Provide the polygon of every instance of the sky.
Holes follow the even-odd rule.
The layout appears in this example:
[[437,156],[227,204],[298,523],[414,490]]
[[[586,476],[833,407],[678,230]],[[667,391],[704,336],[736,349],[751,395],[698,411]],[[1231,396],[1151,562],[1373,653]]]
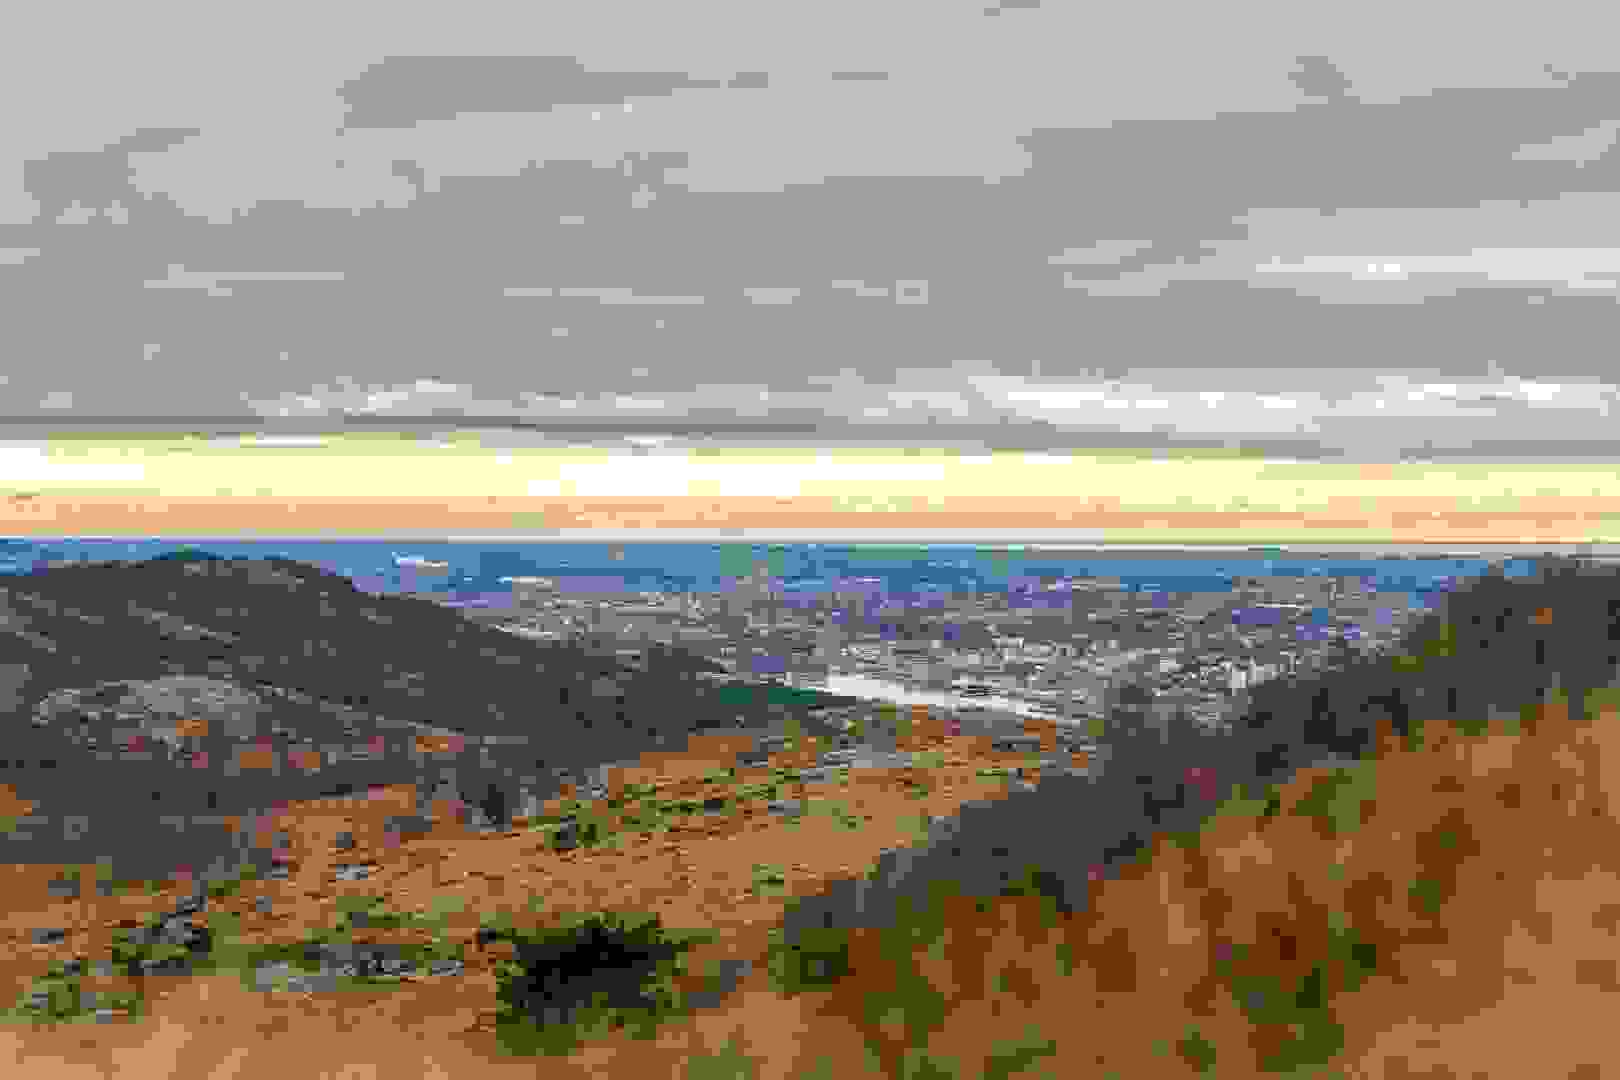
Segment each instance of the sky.
[[915,542],[1027,542],[1150,546],[1282,544],[1302,548],[1600,546],[1620,545],[1620,465],[1545,461],[1376,464],[1219,453],[1140,454],[1025,450],[965,453],[959,448],[677,447],[490,446],[473,433],[430,440],[366,437],[124,439],[58,438],[45,445],[0,441],[0,517],[6,534],[37,536],[323,537],[388,536],[769,540],[903,539]]
[[589,4],[280,4],[274,10],[194,3],[29,5],[0,31],[0,90],[16,109],[0,152],[1,417],[14,432],[79,425],[503,427],[534,439],[941,443],[961,447],[1230,446],[1290,457],[1602,459],[1610,454],[1620,222],[1615,13],[1600,4],[1199,4],[1119,5],[883,0],[811,4],[593,2]]

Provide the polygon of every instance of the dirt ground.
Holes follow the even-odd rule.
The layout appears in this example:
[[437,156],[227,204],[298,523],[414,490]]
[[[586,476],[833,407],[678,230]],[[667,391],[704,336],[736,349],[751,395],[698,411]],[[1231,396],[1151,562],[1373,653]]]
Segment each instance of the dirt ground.
[[[666,1026],[656,1043],[613,1037],[548,1065],[559,1075],[679,1076],[692,1054],[719,1053],[734,1036],[745,1054],[771,1063],[761,1075],[797,1075],[809,1050],[865,1066],[864,1042],[854,1025],[812,1016],[813,999],[788,999],[770,991],[762,968],[769,936],[790,896],[813,893],[835,878],[865,873],[885,850],[918,842],[918,815],[951,816],[966,801],[1007,797],[1008,779],[976,775],[980,768],[1022,764],[1023,756],[992,751],[984,738],[944,735],[942,726],[924,724],[907,746],[941,752],[943,765],[926,770],[931,789],[919,798],[911,782],[920,770],[851,769],[850,785],[810,784],[781,796],[839,800],[862,824],[851,831],[826,814],[808,813],[792,825],[760,803],[728,816],[693,819],[661,836],[632,835],[622,848],[549,849],[538,833],[477,834],[454,823],[454,807],[437,805],[431,832],[406,840],[385,831],[386,819],[415,810],[414,787],[373,789],[369,798],[293,804],[264,827],[287,834],[288,881],[252,881],[208,909],[237,916],[244,943],[297,942],[314,926],[329,924],[344,894],[379,896],[395,911],[443,913],[448,938],[471,943],[480,918],[504,912],[517,927],[539,925],[569,911],[655,912],[667,927],[713,929],[719,939],[692,951],[694,971],[722,958],[751,960],[755,969],[721,1006]],[[492,1029],[499,947],[468,945],[462,976],[426,978],[384,991],[261,992],[231,974],[147,977],[148,1013],[137,1020],[0,1029],[0,1068],[15,1076],[437,1076],[534,1075],[534,1060],[503,1060]],[[8,866],[1,919],[0,988],[18,995],[55,960],[104,956],[120,923],[169,909],[187,890],[181,883],[151,895],[52,900],[45,885],[61,868]],[[710,793],[701,778],[752,745],[748,735],[698,737],[684,754],[651,755],[612,778],[611,785],[656,783],[670,794]],[[753,868],[763,862],[786,870],[783,895],[754,895]],[[356,940],[428,940],[421,930],[356,932]],[[814,744],[795,753],[772,755],[771,766],[814,764]],[[32,927],[66,927],[66,938],[48,945],[31,944]],[[370,865],[365,881],[336,881],[337,863]],[[1055,748],[1055,725],[1030,723],[1049,751]],[[738,769],[738,783],[769,776],[763,769]],[[340,832],[353,833],[354,848],[338,850]],[[268,914],[256,908],[260,896],[272,902]]]
[[[1556,703],[1531,716],[1521,730],[1469,736],[1432,724],[1416,749],[1385,733],[1366,788],[1325,788],[1330,770],[1304,770],[1278,789],[1272,811],[1227,807],[1193,839],[1161,837],[1151,852],[1093,889],[1088,909],[1071,917],[1044,912],[1039,898],[948,899],[932,938],[898,951],[876,931],[851,936],[851,974],[832,987],[790,997],[774,992],[758,965],[786,899],[749,894],[754,863],[784,865],[792,894],[868,868],[883,849],[913,842],[916,813],[948,814],[968,799],[1006,797],[1006,781],[976,776],[976,768],[1013,759],[973,740],[926,732],[916,740],[945,754],[930,794],[915,800],[899,772],[857,773],[846,799],[865,824],[850,832],[828,817],[806,816],[796,830],[760,808],[609,850],[543,851],[530,832],[478,837],[450,824],[389,847],[380,823],[410,806],[410,789],[378,793],[369,803],[292,807],[276,825],[293,835],[293,880],[251,884],[229,901],[247,933],[283,941],[326,919],[343,891],[379,893],[400,910],[464,900],[460,932],[469,939],[479,915],[503,909],[521,926],[567,910],[656,910],[670,927],[713,927],[721,936],[700,955],[753,958],[757,967],[718,1007],[666,1025],[652,1041],[610,1036],[545,1064],[543,1075],[684,1078],[694,1060],[730,1052],[753,1060],[758,1078],[902,1075],[924,1055],[947,1075],[1086,1077],[1298,1076],[1519,1078],[1620,1076],[1608,1024],[1620,979],[1620,713],[1580,722]],[[0,1028],[0,1068],[15,1076],[382,1077],[535,1076],[535,1060],[503,1058],[490,1027],[496,948],[468,948],[466,974],[377,993],[261,993],[231,974],[163,980],[151,1014],[134,1022],[41,1029]],[[46,873],[14,870],[5,974],[22,982],[48,961],[104,942],[119,913],[165,906],[173,897],[38,903]],[[722,738],[618,778],[689,790],[728,754]],[[335,861],[373,861],[372,880],[335,884],[329,872]],[[28,926],[75,926],[65,943],[28,946]],[[358,850],[333,853],[334,833],[355,830]],[[1361,944],[1354,963],[1337,945],[1348,931]],[[255,915],[253,897],[272,895],[273,914]],[[1324,804],[1323,790],[1360,792]]]

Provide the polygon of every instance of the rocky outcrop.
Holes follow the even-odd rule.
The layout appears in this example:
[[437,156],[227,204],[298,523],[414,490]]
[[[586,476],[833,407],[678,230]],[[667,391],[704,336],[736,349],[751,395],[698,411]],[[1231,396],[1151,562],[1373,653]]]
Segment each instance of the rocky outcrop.
[[87,688],[71,688],[51,693],[33,709],[33,724],[62,731],[65,736],[95,748],[107,740],[126,741],[146,737],[177,745],[187,738],[214,731],[244,739],[254,736],[254,717],[265,708],[263,697],[236,684],[206,677],[174,675],[151,680],[125,680],[103,683]]

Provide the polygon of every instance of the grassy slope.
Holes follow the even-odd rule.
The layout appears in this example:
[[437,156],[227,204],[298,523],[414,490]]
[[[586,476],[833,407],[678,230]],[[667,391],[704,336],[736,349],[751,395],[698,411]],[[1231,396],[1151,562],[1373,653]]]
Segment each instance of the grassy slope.
[[[1536,917],[1536,851],[1548,842],[1545,871],[1620,846],[1602,766],[1620,745],[1620,718],[1610,711],[1576,721],[1556,702],[1496,731],[1431,722],[1409,738],[1386,732],[1376,755],[1343,768],[1308,770],[1266,791],[1233,794],[1198,832],[1162,838],[1123,875],[1096,888],[1084,915],[1060,916],[1039,893],[988,900],[944,894],[890,931],[829,934],[771,955],[773,993],[801,1001],[811,1019],[793,1075],[1001,1076],[1345,1075],[1356,1061],[1416,1060],[1461,1050],[1440,1040],[1427,1049],[1389,1041],[1410,1019],[1457,1019],[1493,1004],[1508,981],[1500,943],[1518,919]],[[763,1040],[728,1040],[689,1057],[689,1075],[740,1075],[769,1065]],[[634,832],[653,808],[684,814],[690,799],[629,786],[598,812]],[[412,921],[377,902],[349,902],[324,936],[343,935],[363,907],[373,919]]]
[[[1512,1066],[1479,1050],[1478,1012],[1503,1008],[1512,987],[1534,971],[1547,998],[1613,986],[1618,948],[1583,946],[1572,977],[1547,930],[1564,915],[1620,905],[1620,858],[1609,857],[1620,837],[1619,716],[1611,710],[1581,721],[1557,700],[1495,730],[1432,721],[1409,739],[1387,733],[1376,755],[1343,768],[1306,770],[1265,792],[1234,794],[1198,832],[1160,838],[1126,873],[1095,888],[1086,914],[1062,917],[1038,893],[989,901],[944,893],[894,930],[836,932],[776,953],[776,974],[783,990],[814,997],[818,1013],[856,1025],[887,1075],[987,1076],[1028,1075],[1122,1077],[1220,1075],[1404,1075],[1395,1066],[1477,1059],[1477,1076],[1535,1075],[1536,1057]],[[1590,1030],[1570,1048],[1545,1048],[1566,1064],[1541,1074],[1565,1075],[1589,1062],[1613,1067],[1620,1059]],[[1574,884],[1560,913],[1538,893],[1550,880]],[[1526,925],[1539,928],[1516,962],[1503,945]]]
[[[703,869],[696,880],[718,883],[706,851],[733,851],[761,828],[782,838],[763,846],[747,886],[763,913],[798,887],[819,844],[823,861],[863,863],[862,850],[895,842],[864,837],[901,817],[898,807],[941,813],[952,800],[1005,794],[1008,775],[1031,763],[1029,756],[990,751],[961,757],[966,740],[953,752],[922,755],[931,765],[880,777],[884,770],[835,770],[822,783],[800,784],[800,767],[816,756],[810,748],[775,755],[775,767],[750,770],[698,767],[707,758],[686,762],[687,780],[664,768],[654,783],[623,780],[603,800],[558,799],[506,841],[491,837],[480,841],[521,855],[559,847],[563,825],[573,822],[576,849],[546,857],[547,873],[584,881],[592,870],[577,857],[595,851],[608,857],[604,873],[616,879],[614,852],[638,853],[673,844],[686,846]],[[191,958],[193,972],[237,977],[244,988],[252,988],[252,970],[263,961],[284,961],[295,969],[311,967],[305,945],[382,940],[402,945],[408,958],[463,958],[475,964],[471,939],[475,927],[485,939],[529,940],[535,927],[514,931],[508,912],[467,894],[453,885],[459,875],[447,871],[427,910],[421,910],[422,893],[390,894],[387,867],[380,876],[336,891],[306,892],[317,880],[300,871],[287,883],[255,881],[253,875],[211,886],[214,903],[205,918],[216,934],[210,954]],[[94,978],[88,960],[158,959],[179,949],[130,945],[124,932],[114,930],[110,947],[73,953],[87,962],[77,975],[59,966],[24,989],[9,1019],[30,1024],[92,1019],[96,1009],[112,1009],[118,1016],[173,1016],[172,993],[187,981],[167,976]],[[253,923],[253,895],[274,896],[277,911],[296,901],[303,915],[242,935],[243,921]],[[604,1035],[590,1026],[608,1015],[599,1010],[543,1046],[562,1053],[579,1040]],[[421,987],[416,978],[342,977],[332,989],[377,992],[388,986]],[[821,818],[837,842],[794,846],[789,834],[803,827],[813,840]],[[767,805],[777,799],[802,800],[802,816],[767,814]],[[545,888],[545,898],[567,916],[579,915],[555,888]],[[660,1021],[684,1012],[678,995],[668,996]],[[338,808],[327,808],[343,828],[360,828]],[[540,893],[529,892],[529,912],[537,917],[542,907]],[[458,917],[448,923],[439,901],[453,904]],[[604,915],[625,916],[622,903],[611,903]],[[664,881],[656,872],[647,878],[650,893]],[[889,792],[880,809],[872,802],[881,788]],[[788,865],[764,860],[785,858],[790,849],[795,861]],[[679,940],[684,932],[671,926],[662,928]],[[162,900],[174,900],[172,885]]]

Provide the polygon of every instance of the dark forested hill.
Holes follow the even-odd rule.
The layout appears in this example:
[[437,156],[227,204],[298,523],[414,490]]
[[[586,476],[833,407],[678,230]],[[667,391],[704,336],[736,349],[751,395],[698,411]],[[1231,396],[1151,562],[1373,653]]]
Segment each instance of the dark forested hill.
[[336,575],[282,560],[159,560],[63,567],[0,583],[7,652],[30,668],[29,686],[55,688],[95,679],[146,677],[166,672],[210,673],[242,683],[286,686],[361,710],[384,711],[410,721],[475,731],[507,731],[564,716],[586,727],[632,712],[697,672],[721,670],[693,655],[654,650],[645,673],[621,670],[611,653],[594,653],[582,646],[530,641],[465,619],[447,607],[416,598],[367,595]]
[[[525,791],[548,798],[560,776],[662,747],[679,750],[692,730],[769,721],[765,706],[743,706],[697,675],[723,670],[701,657],[673,648],[649,646],[644,664],[626,667],[608,650],[577,643],[535,641],[483,626],[427,599],[366,595],[343,578],[294,561],[189,557],[57,567],[0,580],[0,713],[8,724],[0,780],[38,807],[0,840],[0,862],[86,862],[114,854],[126,876],[147,876],[173,864],[209,862],[218,852],[224,829],[195,820],[263,809],[274,803],[415,780],[426,795],[458,794],[500,818]],[[463,735],[421,746],[421,725]]]
[[893,919],[898,895],[921,901],[933,886],[946,884],[975,895],[993,895],[1034,870],[1042,874],[1042,888],[1071,906],[1082,903],[1088,879],[1106,875],[1145,848],[1157,833],[1194,829],[1240,783],[1249,793],[1285,780],[1302,767],[1361,756],[1373,747],[1381,725],[1404,735],[1426,720],[1457,720],[1465,729],[1535,706],[1553,690],[1567,694],[1572,710],[1587,704],[1586,691],[1613,686],[1620,657],[1620,568],[1566,560],[1542,560],[1543,573],[1518,581],[1494,575],[1466,583],[1411,629],[1395,655],[1360,656],[1296,682],[1281,680],[1258,687],[1230,733],[1208,733],[1183,720],[1162,731],[1122,713],[1110,715],[1100,768],[1090,777],[1047,777],[1035,790],[964,810],[949,841],[921,854],[889,856],[871,882],[842,883],[790,910],[785,925],[792,934],[814,926],[883,925]]

